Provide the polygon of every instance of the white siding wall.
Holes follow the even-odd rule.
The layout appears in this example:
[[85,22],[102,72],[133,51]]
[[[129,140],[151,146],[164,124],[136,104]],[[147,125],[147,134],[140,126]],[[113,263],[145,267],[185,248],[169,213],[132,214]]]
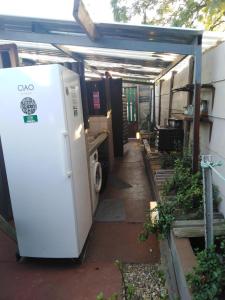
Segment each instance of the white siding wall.
[[[201,153],[204,154],[210,154],[215,155],[215,159],[223,161],[223,166],[217,169],[225,176],[225,43],[223,43],[218,46],[210,50],[203,55],[202,66],[202,83],[212,83],[215,87],[215,96],[213,110],[212,108],[211,95],[210,91],[205,90],[202,94],[202,99],[210,99],[209,111],[210,117],[213,122],[212,133],[211,141],[209,143],[209,124],[201,125],[200,137]],[[219,188],[223,200],[220,207],[221,212],[225,215],[225,183],[217,175],[213,175],[214,182]]]
[[[214,105],[212,109],[212,95],[210,90],[202,90],[201,95],[201,99],[209,100],[209,114],[210,118],[213,122],[211,139],[209,142],[210,128],[210,124],[201,122],[200,129],[200,150],[201,154],[210,154],[215,155],[215,159],[223,161],[223,166],[217,169],[225,176],[225,42],[203,54],[202,65],[202,83],[214,84],[215,90],[215,94]],[[161,125],[164,125],[164,121],[168,114],[168,97],[170,81],[170,78],[163,82],[162,88],[161,109]],[[188,94],[184,92],[174,93],[173,100],[172,113],[176,113],[183,112],[183,107],[186,106]],[[189,72],[189,68],[188,66],[176,74],[174,80],[174,89],[183,86],[188,83]],[[213,181],[219,188],[221,196],[223,200],[220,206],[221,211],[225,216],[225,183],[217,175],[213,175]],[[156,117],[158,120],[159,83],[156,87]],[[189,136],[192,137],[192,132]]]
[[[168,119],[169,101],[170,86],[171,76],[168,77],[170,78],[164,80],[162,84],[161,95],[161,117],[160,124],[162,127],[166,123]],[[184,92],[177,92],[173,94],[172,107],[172,114],[183,113],[184,108],[187,104],[188,97],[188,93]],[[188,84],[189,76],[189,66],[188,64],[189,60],[187,60],[187,66],[181,71],[176,74],[175,74],[174,78],[173,89],[182,87],[187,84]],[[158,123],[159,98],[159,82],[156,86],[156,119]],[[172,73],[169,74],[172,75]]]

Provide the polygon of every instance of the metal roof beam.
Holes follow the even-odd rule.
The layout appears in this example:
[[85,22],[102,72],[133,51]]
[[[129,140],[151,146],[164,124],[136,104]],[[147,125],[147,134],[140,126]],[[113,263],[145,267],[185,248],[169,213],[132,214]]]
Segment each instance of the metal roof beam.
[[90,55],[84,54],[85,60],[92,61],[96,61],[97,64],[99,60],[100,61],[105,62],[117,63],[123,65],[129,65],[146,67],[157,68],[167,68],[170,64],[172,61],[172,60],[169,62],[159,58],[157,58],[151,61],[152,60],[147,60],[136,58],[125,58],[127,57],[122,58],[115,55],[116,56],[107,56],[107,54],[101,55],[100,56],[97,52],[95,55]]
[[151,76],[156,76],[160,73],[147,72],[139,71],[138,70],[136,71],[124,68],[115,67],[115,68],[104,67],[98,68],[100,67],[95,67],[100,71],[106,71],[113,72],[117,72],[121,74],[130,74],[146,76],[153,75]]
[[99,65],[93,66],[92,64],[92,67],[96,67],[99,71],[106,71],[106,70],[110,72],[118,72],[122,74],[124,73],[125,74],[129,73],[130,74],[134,74],[146,76],[151,75],[156,76],[160,74],[160,72],[145,71],[143,71],[140,67],[140,70],[133,70],[125,67],[115,66],[110,66],[112,67],[106,66],[97,66]]
[[183,57],[179,57],[174,61],[165,69],[164,69],[156,79],[155,82],[157,82],[159,80],[170,71],[182,61],[188,56],[181,56]]
[[83,62],[86,68],[102,77],[102,74],[99,72],[98,71],[95,67],[91,66],[85,62],[81,54],[78,54],[74,52],[72,52],[67,49],[65,49],[65,47],[53,44],[52,45],[63,53],[67,56],[74,59],[75,60],[81,62]]
[[64,47],[60,45],[54,44],[50,44],[60,51],[65,55],[69,57],[74,59],[75,60],[79,62],[83,62],[84,60],[83,56],[80,54],[78,54],[74,52],[69,51],[69,50]]
[[0,39],[8,40],[23,41],[38,43],[48,43],[60,45],[70,45],[86,47],[115,49],[135,51],[139,51],[165,53],[172,53],[184,55],[192,55],[194,52],[194,45],[189,45],[169,43],[164,43],[148,41],[141,41],[137,40],[123,39],[108,37],[102,37],[101,40],[94,42],[90,40],[87,36],[81,35],[56,34],[48,33],[41,33],[27,32],[7,30],[0,30]]
[[82,0],[74,0],[74,4],[73,15],[78,24],[84,29],[87,34],[93,41],[97,40],[100,36],[100,35],[97,29],[83,3]]
[[[114,79],[114,77],[126,79],[141,80],[145,81],[149,82],[147,81],[151,81],[153,82],[155,78],[153,77],[149,77],[151,76],[147,77],[147,76],[145,77],[140,75],[140,77],[137,73],[136,77],[134,74],[124,74],[117,72],[119,73],[114,73],[113,71],[109,73],[111,74],[111,75]],[[104,72],[102,72],[102,75],[104,75]]]
[[155,84],[151,82],[150,82],[135,80],[123,79],[123,83],[130,83],[142,85],[148,85],[152,86]]

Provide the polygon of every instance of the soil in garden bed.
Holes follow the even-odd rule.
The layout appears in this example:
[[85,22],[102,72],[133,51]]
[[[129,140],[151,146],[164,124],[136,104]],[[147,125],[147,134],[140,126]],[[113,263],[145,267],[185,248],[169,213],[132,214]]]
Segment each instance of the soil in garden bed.
[[[194,253],[196,254],[201,251],[205,249],[205,238],[203,237],[191,237],[193,238],[189,238],[192,248]],[[220,241],[219,237],[215,237],[215,239],[214,243],[215,243],[218,254],[220,254]]]
[[205,249],[205,241],[204,237],[194,237],[189,239],[191,244],[191,246],[195,255],[199,252]]

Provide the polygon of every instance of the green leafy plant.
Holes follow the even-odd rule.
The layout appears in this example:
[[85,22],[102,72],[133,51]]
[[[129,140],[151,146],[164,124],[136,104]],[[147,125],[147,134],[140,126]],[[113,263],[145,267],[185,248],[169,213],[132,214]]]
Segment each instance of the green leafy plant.
[[[132,300],[134,299],[136,290],[134,285],[132,284],[127,284],[125,280],[124,273],[124,265],[120,260],[116,260],[115,262],[115,266],[117,267],[120,272],[122,281],[123,290],[123,294],[124,300]],[[118,294],[116,293],[113,294],[108,298],[105,297],[103,292],[101,292],[97,295],[96,300],[118,300]]]
[[187,280],[192,292],[194,300],[216,300],[220,294],[224,285],[225,267],[224,268],[225,248],[225,243],[223,240],[220,245],[220,250],[221,254],[220,258],[217,253],[215,245],[198,253],[197,256],[197,266],[193,268],[193,271],[186,276]]
[[132,300],[134,298],[136,289],[135,289],[134,285],[130,284],[127,284],[125,280],[124,273],[124,264],[119,260],[117,260],[116,259],[115,264],[117,267],[121,274],[122,282],[124,293],[124,299],[127,300]]
[[206,30],[217,30],[223,31],[225,27],[225,5],[224,0],[203,0],[199,1],[195,0],[156,0],[135,0],[131,1],[123,0],[111,0],[111,4],[115,21],[120,22],[127,22],[134,17],[138,16],[144,24],[148,23],[152,25],[187,27],[189,28],[198,27],[200,23]]
[[176,152],[174,151],[173,153],[173,151],[169,153],[164,153],[161,158],[160,161],[160,165],[162,169],[166,169],[173,168],[175,164],[175,161],[180,158],[182,157],[182,153],[180,152]]
[[[161,201],[155,208],[151,210],[144,225],[143,230],[140,235],[139,238],[142,242],[149,238],[149,234],[153,233],[157,234],[159,238],[165,238],[168,234],[171,227],[172,222],[176,219],[176,216],[193,212],[197,215],[201,215],[203,211],[203,196],[202,177],[201,173],[192,174],[191,169],[191,165],[189,157],[184,156],[182,159],[178,159],[175,161],[174,174],[169,180],[167,180],[163,188]],[[157,218],[152,219],[152,215],[157,214]]]
[[[139,240],[142,241],[146,241],[151,233],[156,234],[157,234],[160,239],[166,238],[166,237],[169,232],[172,222],[175,220],[174,213],[176,206],[175,202],[167,202],[166,204],[164,203],[159,203],[156,208],[152,209],[147,220],[144,224],[143,229],[139,236]],[[153,219],[151,218],[151,214],[157,212],[158,216],[159,217]]]

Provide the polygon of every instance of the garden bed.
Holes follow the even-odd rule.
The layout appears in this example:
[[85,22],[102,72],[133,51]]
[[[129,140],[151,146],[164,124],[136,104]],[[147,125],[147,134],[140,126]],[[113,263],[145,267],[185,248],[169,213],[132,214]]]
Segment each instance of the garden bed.
[[[173,169],[167,170],[161,169],[162,163],[162,155],[159,153],[153,155],[151,149],[144,142],[144,149],[145,165],[158,207],[157,206],[158,219],[152,220],[153,215],[151,214],[149,223],[145,224],[143,239],[148,237],[147,232],[154,232],[164,239],[160,241],[160,247],[162,262],[164,263],[170,299],[176,299],[177,295],[182,299],[194,299],[199,300],[214,299],[225,299],[223,291],[219,291],[219,284],[214,282],[221,279],[225,274],[225,270],[223,271],[213,248],[207,252],[201,252],[204,248],[204,231],[201,174],[193,175],[185,165],[189,161],[178,161],[175,165],[175,175]],[[225,224],[223,216],[219,213],[215,211],[214,216],[214,231],[216,235],[225,235]],[[213,275],[199,275],[208,268],[215,269]],[[199,285],[199,295],[196,297],[196,289],[198,295],[198,283]],[[174,200],[178,207],[174,207]],[[189,279],[189,285],[187,282],[187,274]],[[189,287],[192,286],[193,295]],[[213,296],[220,294],[219,298]],[[216,190],[215,196],[219,192]],[[183,187],[187,186],[186,191]],[[207,266],[207,260],[210,262]],[[208,274],[211,274],[209,269]],[[203,271],[201,268],[203,264]]]

